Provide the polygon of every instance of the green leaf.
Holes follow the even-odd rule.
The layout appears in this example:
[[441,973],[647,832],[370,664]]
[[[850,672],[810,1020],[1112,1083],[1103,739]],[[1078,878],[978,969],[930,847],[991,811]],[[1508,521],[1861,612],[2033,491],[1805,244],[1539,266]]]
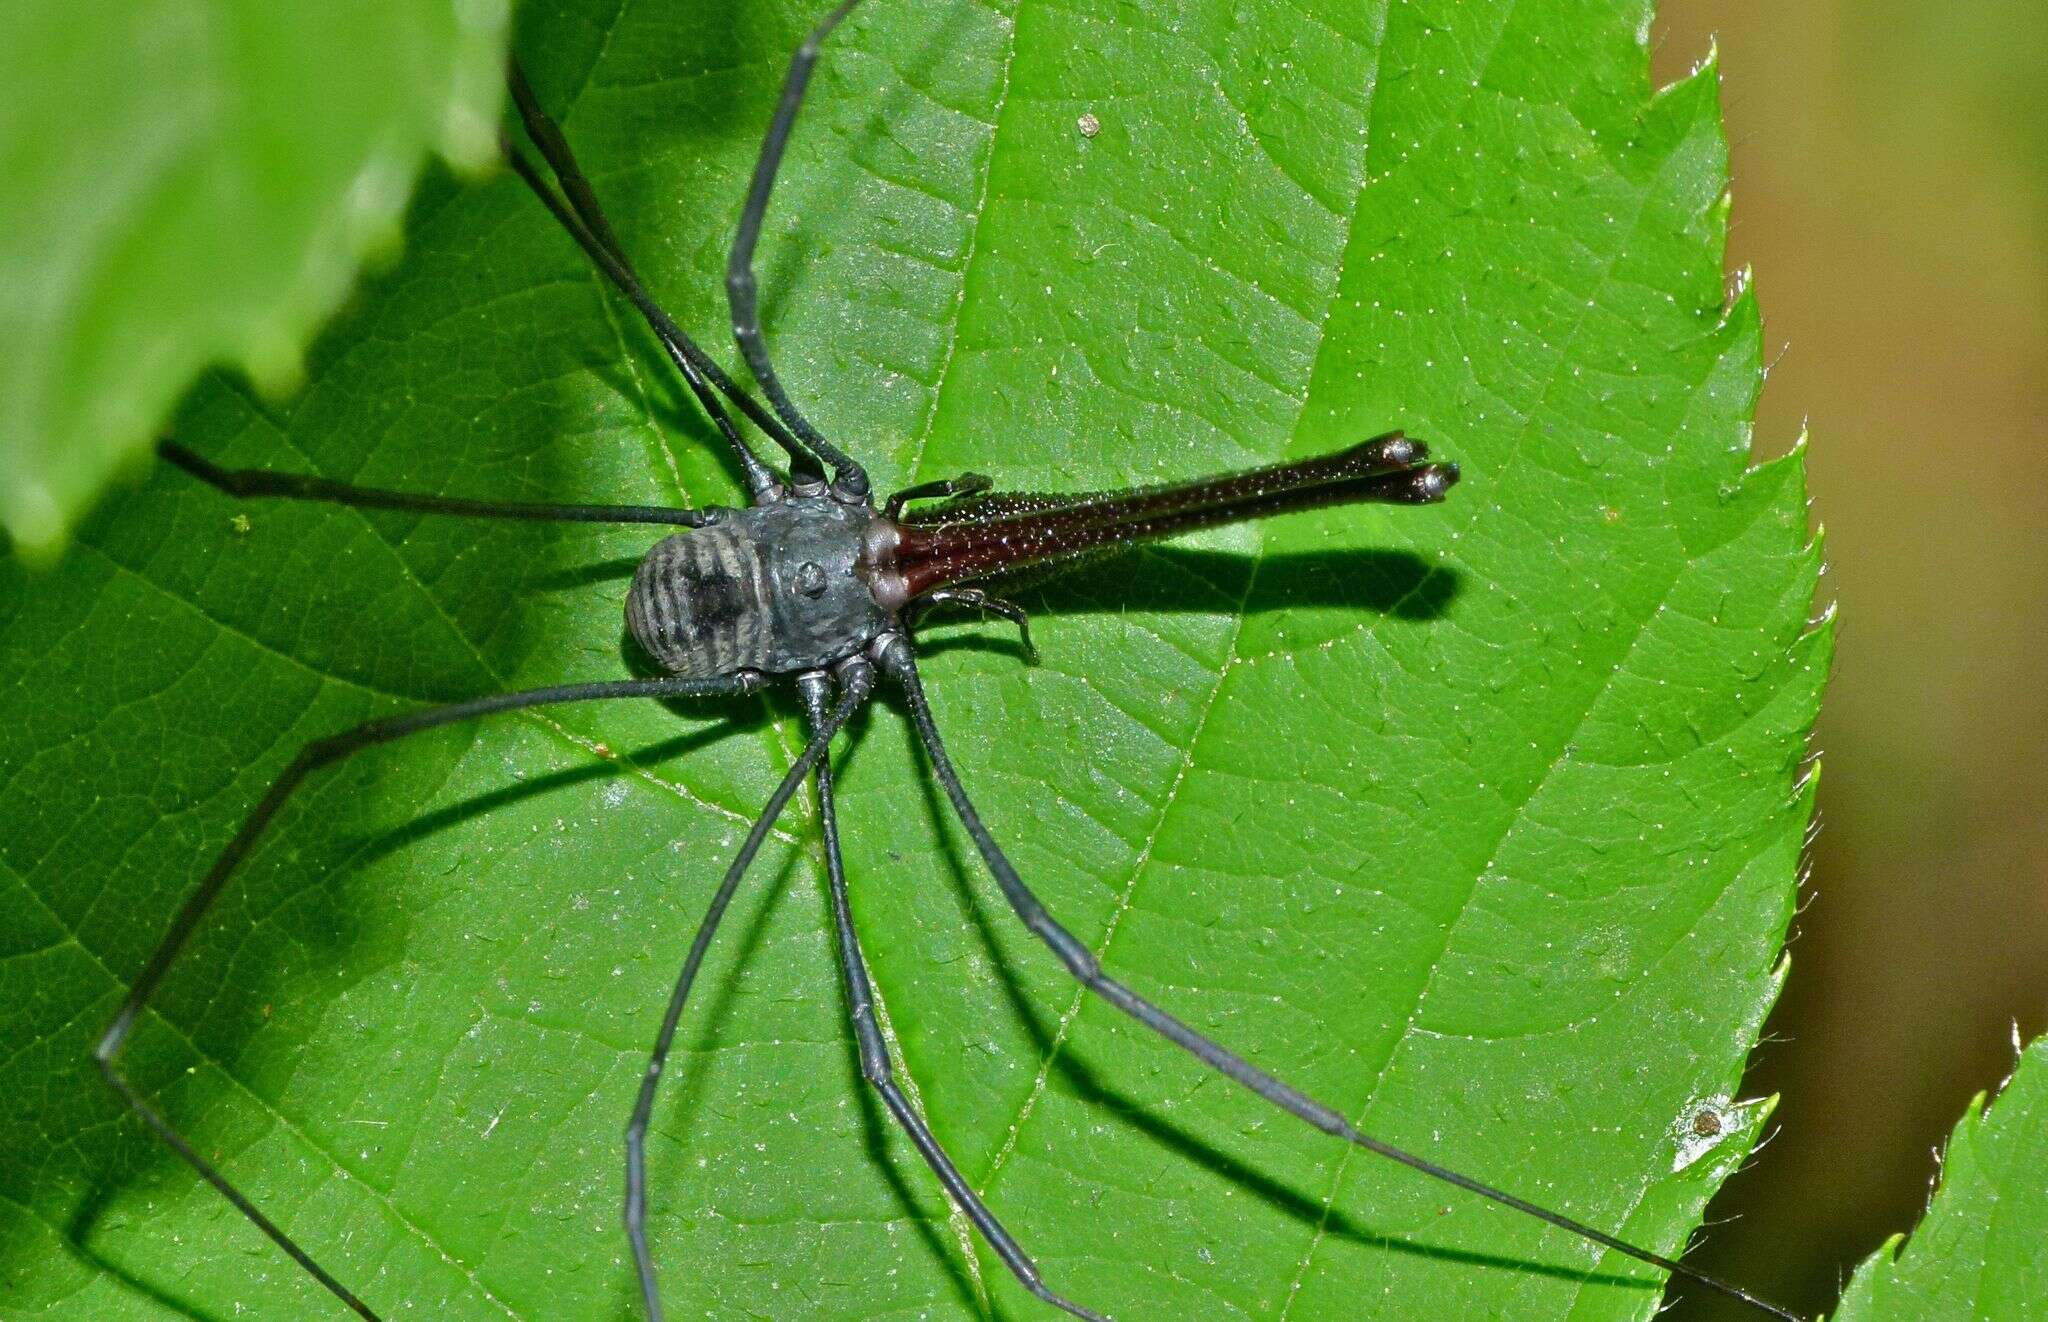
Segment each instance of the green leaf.
[[[1760,367],[1756,302],[1724,292],[1725,162],[1712,70],[1651,94],[1645,3],[1395,4],[1324,13],[1224,0],[1165,11],[875,3],[828,47],[760,246],[768,331],[784,376],[821,426],[871,462],[879,487],[975,469],[1014,489],[1100,488],[1322,452],[1400,424],[1464,466],[1448,504],[1306,515],[1132,556],[1027,595],[1045,664],[1024,667],[1005,625],[949,618],[922,634],[928,686],[968,786],[1046,904],[1138,989],[1394,1142],[1638,1241],[1675,1251],[1768,1109],[1729,1101],[1775,991],[1812,787],[1799,773],[1829,646],[1806,622],[1817,571],[1797,458],[1745,468]],[[423,734],[327,773],[290,806],[172,978],[129,1054],[136,1079],[236,1181],[383,1312],[438,1317],[629,1317],[637,1311],[617,1219],[621,1129],[670,983],[712,884],[794,750],[794,705],[576,706]],[[332,1302],[126,1117],[81,1061],[177,905],[298,745],[377,714],[497,689],[625,673],[619,603],[647,535],[232,502],[164,471],[93,519],[54,575],[0,569],[0,679],[20,717],[0,727],[0,1027],[22,1078],[0,1109],[0,1279],[18,1316],[328,1316]],[[1081,996],[1003,907],[920,766],[887,694],[843,751],[843,809],[856,915],[916,1104],[1057,1288],[1118,1317],[1651,1316],[1658,1274],[1334,1142],[1273,1111]],[[281,406],[214,380],[188,402],[180,433],[213,459],[417,490],[518,499],[735,501],[734,472],[650,341],[515,179],[429,183],[409,216],[406,254],[313,349],[307,390]],[[965,1227],[859,1079],[832,959],[815,820],[792,810],[732,914],[686,1022],[651,1144],[652,1230],[672,1316],[1040,1317]],[[821,6],[572,3],[527,11],[516,46],[659,298],[721,355],[723,254],[787,55]]]
[[1901,1248],[1902,1235],[1890,1240],[1859,1267],[1844,1294],[1836,1322],[1882,1319],[2014,1318],[2038,1316],[2048,1293],[2048,1193],[2040,1174],[2048,1165],[2048,1038],[2036,1039],[2022,1054],[2013,1074],[1988,1112],[1981,1092],[1968,1106],[1942,1158],[1940,1185],[1919,1228]]
[[503,0],[353,0],[298,4],[262,0],[125,0],[117,4],[12,4],[0,12],[0,336],[0,524],[25,551],[49,558],[117,472],[138,466],[172,407],[204,368],[232,363],[278,394],[298,382],[302,345],[345,297],[365,251],[388,247],[428,146],[474,168],[492,159],[507,11]]

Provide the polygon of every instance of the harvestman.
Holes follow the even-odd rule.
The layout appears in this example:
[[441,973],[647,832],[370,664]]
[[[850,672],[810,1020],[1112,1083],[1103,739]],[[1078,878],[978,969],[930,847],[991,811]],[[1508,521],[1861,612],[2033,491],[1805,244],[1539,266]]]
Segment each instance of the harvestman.
[[[1025,613],[984,587],[1006,571],[1055,564],[1141,541],[1287,512],[1362,502],[1421,504],[1441,500],[1459,475],[1455,464],[1428,462],[1425,447],[1395,432],[1319,458],[1165,486],[1086,494],[989,494],[990,479],[974,474],[915,485],[875,507],[866,471],[806,420],[775,375],[761,330],[752,262],[772,186],[823,41],[859,0],[843,0],[796,50],[751,180],[726,272],[733,336],[769,407],[735,384],[653,301],[641,284],[563,137],[515,66],[509,79],[518,114],[552,181],[508,139],[507,160],[580,247],[643,316],[735,456],[752,504],[738,509],[496,503],[368,489],[313,477],[221,468],[173,441],[160,444],[161,456],[194,477],[237,497],[272,496],[470,517],[678,526],[639,565],[627,601],[628,628],[664,676],[561,685],[500,694],[377,720],[307,744],[280,774],[176,916],[94,1051],[102,1075],[149,1127],[283,1251],[364,1319],[378,1314],[242,1193],[126,1080],[119,1063],[124,1044],[189,937],[283,803],[309,774],[376,745],[456,721],[537,706],[604,699],[710,697],[756,693],[777,676],[792,676],[811,736],[753,825],[710,901],[673,989],[626,1128],[625,1220],[647,1317],[662,1318],[655,1268],[646,1240],[644,1142],[654,1099],[687,998],[720,921],[772,825],[807,778],[818,798],[836,943],[862,1072],[959,1208],[1028,1291],[1076,1318],[1102,1317],[1045,1285],[1031,1258],[968,1184],[893,1079],[850,913],[827,752],[833,737],[872,696],[880,675],[896,682],[938,783],[1016,915],[1090,992],[1270,1103],[1331,1135],[1784,1319],[1796,1316],[1734,1285],[1360,1133],[1343,1116],[1212,1041],[1105,973],[1095,956],[1044,908],[987,830],[951,764],[921,684],[910,637],[923,613],[940,605],[983,610],[1013,621],[1031,652]],[[742,437],[721,395],[783,451],[788,473],[777,474]],[[910,501],[944,501],[906,515]]]

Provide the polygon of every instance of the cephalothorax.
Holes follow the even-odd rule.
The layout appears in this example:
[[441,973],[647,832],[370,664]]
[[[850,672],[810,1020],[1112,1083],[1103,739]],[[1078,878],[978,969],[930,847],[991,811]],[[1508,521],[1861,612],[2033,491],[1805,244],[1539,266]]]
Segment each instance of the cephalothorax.
[[[653,1102],[689,992],[730,900],[778,816],[807,778],[817,792],[835,939],[862,1071],[962,1213],[1023,1285],[1046,1303],[1080,1319],[1100,1316],[1044,1283],[1034,1262],[963,1176],[898,1085],[881,1033],[847,897],[828,747],[885,675],[897,684],[935,779],[1015,914],[1087,991],[1267,1102],[1328,1134],[1623,1254],[1682,1275],[1776,1317],[1794,1315],[1661,1255],[1371,1137],[1333,1109],[1276,1078],[1121,983],[1040,903],[982,821],[952,765],[923,690],[910,638],[921,613],[942,605],[987,610],[1026,628],[1023,610],[989,592],[1007,577],[1202,528],[1326,506],[1364,502],[1419,504],[1441,500],[1459,475],[1454,465],[1430,462],[1423,445],[1394,432],[1324,456],[1180,483],[1088,494],[999,493],[979,474],[920,484],[874,505],[866,470],[816,430],[790,401],[769,360],[756,309],[752,258],[779,164],[821,44],[856,1],[844,0],[797,50],[752,180],[726,273],[734,337],[768,405],[738,387],[645,292],[564,138],[515,67],[510,86],[527,134],[549,167],[545,176],[508,140],[507,160],[599,268],[637,308],[728,445],[752,504],[734,509],[507,504],[359,488],[318,478],[224,469],[171,441],[160,452],[183,470],[234,495],[286,497],[475,517],[667,525],[680,528],[646,553],[627,598],[627,627],[663,675],[573,684],[495,695],[378,720],[306,745],[271,786],[179,913],[136,980],[94,1053],[106,1080],[162,1139],[331,1294],[366,1319],[378,1317],[371,1304],[230,1182],[124,1075],[119,1059],[130,1034],[193,932],[282,805],[308,775],[364,749],[454,721],[547,704],[623,698],[723,696],[756,692],[774,676],[791,675],[812,733],[731,861],[690,946],[660,1024],[627,1129],[625,1220],[645,1313],[658,1320],[663,1308],[646,1232],[645,1140]],[[786,471],[772,469],[742,436],[727,401],[785,453]]]

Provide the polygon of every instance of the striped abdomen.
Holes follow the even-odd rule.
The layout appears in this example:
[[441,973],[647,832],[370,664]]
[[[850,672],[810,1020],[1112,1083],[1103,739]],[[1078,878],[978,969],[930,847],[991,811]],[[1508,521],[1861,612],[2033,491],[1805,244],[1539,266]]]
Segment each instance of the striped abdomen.
[[770,585],[754,539],[734,526],[714,526],[669,536],[652,548],[636,572],[627,604],[627,621],[634,638],[669,673],[692,677],[727,675],[741,669],[766,670],[770,651]]

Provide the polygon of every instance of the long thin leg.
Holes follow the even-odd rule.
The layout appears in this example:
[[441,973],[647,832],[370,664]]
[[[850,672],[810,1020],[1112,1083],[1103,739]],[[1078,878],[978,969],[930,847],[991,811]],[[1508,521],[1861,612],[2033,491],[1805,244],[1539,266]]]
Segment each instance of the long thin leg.
[[522,68],[515,59],[509,63],[508,85],[525,130],[554,175],[575,212],[596,239],[610,251],[629,274],[636,274],[576,158],[558,122],[542,108]]
[[405,510],[461,516],[537,521],[655,524],[696,528],[716,521],[724,512],[715,507],[702,509],[648,506],[614,506],[482,501],[367,488],[318,477],[256,470],[223,468],[175,441],[159,441],[158,456],[195,478],[238,498],[279,497],[360,507]]
[[525,129],[562,189],[559,197],[510,143],[505,144],[506,155],[516,172],[609,279],[624,293],[652,328],[702,406],[735,451],[748,486],[759,502],[776,488],[773,475],[741,437],[711,387],[725,393],[789,455],[795,476],[823,478],[815,458],[800,446],[785,428],[725,374],[647,293],[559,126],[541,107],[517,62],[511,64],[508,83]]
[[573,684],[506,693],[382,719],[306,744],[275,780],[180,911],[136,979],[94,1051],[94,1060],[107,1082],[158,1136],[275,1244],[359,1316],[375,1322],[376,1314],[266,1215],[131,1086],[117,1063],[126,1041],[184,946],[273,817],[308,775],[363,750],[417,732],[479,716],[549,704],[634,697],[691,697],[733,695],[756,691],[764,682],[760,675],[746,671],[737,677],[705,679],[662,678]]
[[832,737],[868,699],[874,682],[872,666],[862,660],[842,663],[842,699],[796,759],[754,823],[707,908],[675,984],[626,1131],[626,1184],[624,1220],[631,1244],[649,1322],[660,1322],[663,1316],[655,1269],[645,1236],[645,1139],[658,1086],[688,997],[704,957],[741,880],[788,801],[825,754]]
[[1078,982],[1116,1008],[1267,1101],[1323,1131],[1444,1182],[1499,1203],[1596,1244],[1680,1276],[1788,1322],[1800,1322],[1798,1315],[1760,1298],[1742,1288],[1476,1180],[1362,1133],[1338,1112],[1295,1089],[1179,1021],[1104,972],[1094,954],[1049,914],[992,838],[966,794],[946,752],[932,716],[907,640],[894,634],[879,655],[881,667],[902,684],[911,717],[943,789],[1011,907],[1030,930],[1046,943]]
[[[961,1209],[1014,1275],[1033,1295],[1073,1316],[1095,1322],[1105,1322],[1102,1316],[1062,1297],[1044,1285],[1034,1262],[992,1213],[961,1173],[898,1086],[876,1019],[872,989],[851,915],[837,828],[830,757],[820,759],[814,773],[825,846],[830,899],[840,961],[863,1074],[941,1182],[952,1201]],[[800,675],[797,688],[812,730],[824,728],[830,682],[821,671]]]
[[727,267],[727,289],[735,338],[746,361],[778,416],[834,470],[835,486],[850,498],[865,498],[870,486],[864,469],[819,433],[792,403],[773,369],[759,319],[756,280],[752,263],[772,188],[794,123],[824,40],[860,0],[843,0],[811,32],[793,55],[774,115],[754,171]]

